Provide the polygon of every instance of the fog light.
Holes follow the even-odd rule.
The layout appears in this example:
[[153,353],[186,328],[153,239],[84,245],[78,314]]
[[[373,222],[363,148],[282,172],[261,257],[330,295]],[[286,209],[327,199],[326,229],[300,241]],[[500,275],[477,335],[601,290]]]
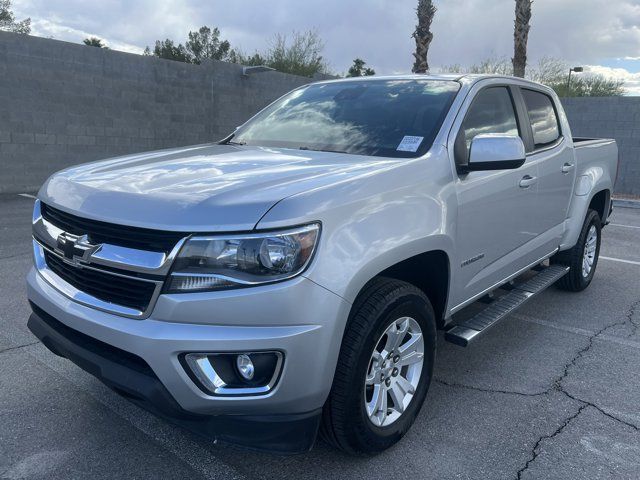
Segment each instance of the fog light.
[[258,395],[267,393],[273,389],[277,383],[281,372],[285,356],[279,351],[261,351],[263,352],[186,353],[179,357],[181,363],[192,380],[206,393],[212,395]]
[[248,355],[242,354],[237,356],[236,361],[236,365],[239,372],[244,379],[248,380],[252,380],[254,376],[254,371],[255,371],[253,363]]

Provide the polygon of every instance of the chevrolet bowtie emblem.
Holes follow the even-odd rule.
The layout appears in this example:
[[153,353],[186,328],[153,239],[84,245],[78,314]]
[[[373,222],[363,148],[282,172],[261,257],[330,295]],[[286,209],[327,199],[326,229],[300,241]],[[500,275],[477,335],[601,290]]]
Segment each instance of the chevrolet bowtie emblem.
[[101,245],[90,244],[87,235],[79,236],[64,232],[57,237],[57,245],[59,250],[66,259],[77,265],[81,262],[88,262],[90,255],[99,249]]

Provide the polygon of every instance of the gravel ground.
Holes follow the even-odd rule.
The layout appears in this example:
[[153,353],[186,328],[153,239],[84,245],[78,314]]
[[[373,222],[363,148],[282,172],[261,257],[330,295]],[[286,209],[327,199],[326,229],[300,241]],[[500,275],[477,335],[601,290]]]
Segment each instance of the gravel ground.
[[350,458],[319,442],[311,453],[286,458],[219,447],[161,420],[129,403],[68,361],[55,356],[35,340],[25,326],[29,312],[23,280],[30,266],[30,213],[33,201],[27,197],[1,196],[0,209],[0,478],[89,478],[225,478],[293,478],[420,478],[499,479],[640,478],[640,374],[640,209],[616,208],[611,224],[604,231],[600,264],[590,289],[575,295],[550,288],[466,349],[443,342],[440,334],[434,382],[415,425],[399,445],[374,458]]

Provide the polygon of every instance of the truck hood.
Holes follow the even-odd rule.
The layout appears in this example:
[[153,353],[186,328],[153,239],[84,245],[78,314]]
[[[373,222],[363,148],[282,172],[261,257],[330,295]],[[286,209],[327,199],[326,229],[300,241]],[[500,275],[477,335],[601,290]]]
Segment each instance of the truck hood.
[[165,230],[203,232],[252,230],[265,213],[278,201],[301,192],[343,182],[388,168],[400,161],[395,159],[320,152],[241,146],[207,144],[198,146],[131,155],[72,167],[53,175],[43,186],[38,196],[41,200],[62,210],[92,219],[127,225]]

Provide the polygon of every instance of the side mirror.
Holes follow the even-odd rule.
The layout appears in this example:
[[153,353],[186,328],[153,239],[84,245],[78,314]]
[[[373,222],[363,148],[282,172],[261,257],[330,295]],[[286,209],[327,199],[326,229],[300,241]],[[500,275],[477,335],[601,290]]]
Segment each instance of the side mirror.
[[492,170],[515,169],[523,165],[526,159],[525,148],[521,138],[517,136],[498,134],[479,134],[471,141],[468,164],[461,167],[465,171],[479,171]]

